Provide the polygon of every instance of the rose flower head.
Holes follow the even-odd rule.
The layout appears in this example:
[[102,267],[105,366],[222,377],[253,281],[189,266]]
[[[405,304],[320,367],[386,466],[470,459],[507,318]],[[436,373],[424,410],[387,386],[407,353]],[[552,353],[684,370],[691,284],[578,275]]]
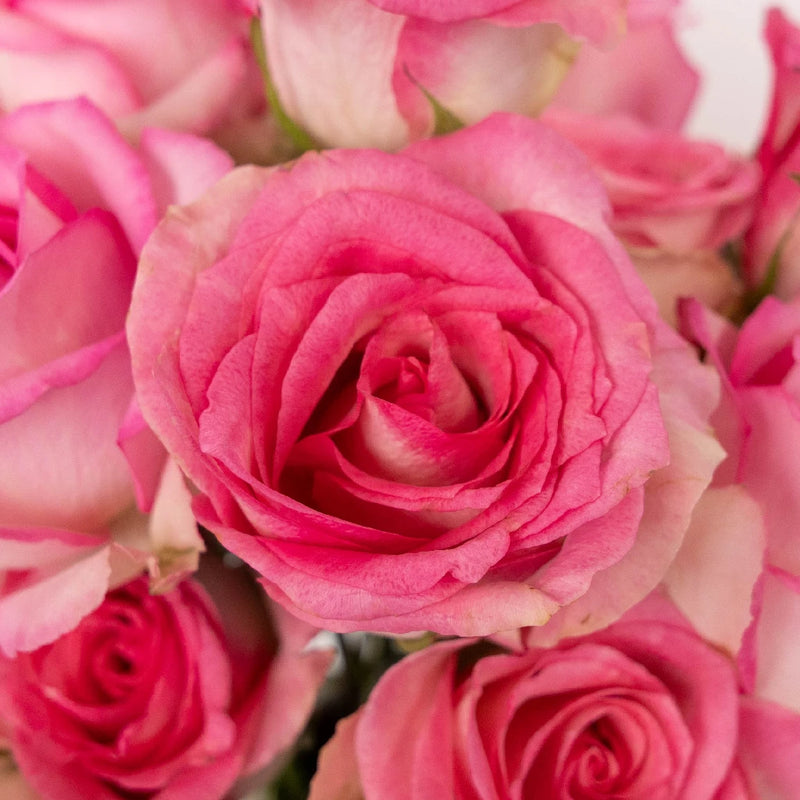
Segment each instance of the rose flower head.
[[341,722],[332,741],[323,749],[310,800],[426,800],[433,797],[559,800],[788,800],[799,796],[796,757],[800,715],[740,692],[734,661],[702,639],[664,597],[654,594],[607,628],[585,637],[566,638],[553,648],[533,647],[522,630],[513,649],[485,640],[460,639],[438,643],[408,657],[385,673],[360,711]]
[[246,778],[276,765],[302,728],[330,662],[330,652],[304,649],[314,630],[268,602],[262,591],[237,570],[207,560],[200,568],[200,580],[188,579],[166,594],[151,595],[143,577],[110,591],[103,603],[70,632],[39,649],[0,661],[0,728],[19,771],[14,777],[24,780],[44,800],[116,800],[129,797],[210,800],[239,794]]
[[196,486],[195,513],[222,543],[258,570],[270,595],[307,620],[335,630],[434,631],[467,635],[545,623],[562,608],[552,627],[580,630],[605,624],[654,587],[681,540],[693,505],[720,457],[719,446],[705,432],[716,386],[690,349],[658,317],[652,300],[606,225],[607,200],[576,149],[551,131],[527,118],[501,115],[447,137],[417,143],[400,156],[366,150],[312,153],[281,169],[237,169],[195,204],[169,213],[143,253],[128,326],[137,389],[145,416]]

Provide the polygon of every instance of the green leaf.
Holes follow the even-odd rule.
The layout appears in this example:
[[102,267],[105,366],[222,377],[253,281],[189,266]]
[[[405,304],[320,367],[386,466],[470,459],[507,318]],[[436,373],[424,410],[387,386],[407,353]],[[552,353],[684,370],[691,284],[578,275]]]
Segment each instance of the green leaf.
[[322,149],[309,133],[299,125],[288,115],[281,102],[269,71],[266,48],[262,34],[260,20],[257,16],[251,20],[250,37],[255,57],[262,75],[266,98],[273,116],[292,143],[298,155],[310,150],[318,150]]

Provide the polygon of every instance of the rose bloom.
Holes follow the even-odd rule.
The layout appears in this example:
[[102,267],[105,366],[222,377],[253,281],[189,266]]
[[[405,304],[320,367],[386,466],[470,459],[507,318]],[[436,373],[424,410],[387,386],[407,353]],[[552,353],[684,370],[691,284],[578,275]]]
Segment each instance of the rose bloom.
[[332,741],[323,749],[310,800],[426,800],[433,797],[563,800],[786,800],[797,796],[796,747],[767,750],[764,734],[768,725],[774,740],[787,744],[800,732],[800,715],[740,695],[734,663],[700,638],[665,599],[654,595],[607,629],[586,637],[566,639],[550,650],[528,645],[522,631],[522,647],[512,649],[470,639],[437,643],[401,661],[384,674],[361,710],[341,723]]
[[800,69],[800,29],[789,20],[777,7],[767,14],[765,34],[772,58],[774,74],[773,98],[757,156],[764,172],[752,225],[747,232],[742,268],[747,282],[754,287],[760,287],[766,280],[768,290],[787,300],[796,297],[800,291],[800,238],[797,233],[797,217],[800,212],[800,189],[795,176],[800,170],[800,81],[797,74]]
[[694,503],[722,453],[705,431],[717,386],[689,348],[660,319],[619,244],[606,228],[607,200],[577,152],[565,141],[531,119],[500,115],[468,130],[414,145],[401,156],[366,150],[314,153],[280,169],[241,168],[220,182],[195,205],[169,213],[143,252],[128,327],[139,399],[146,417],[199,490],[194,512],[223,544],[261,572],[269,593],[304,618],[336,630],[420,630],[472,635],[545,622],[567,605],[553,625],[579,630],[604,624],[655,586],[678,546]]
[[250,46],[247,4],[238,0],[163,0],[154,3],[137,0],[114,0],[100,4],[83,0],[1,0],[0,5],[0,111],[8,112],[27,104],[86,95],[135,141],[146,127],[160,127],[213,136],[248,153],[266,149],[261,139],[270,137],[260,74]]
[[3,344],[0,354],[0,651],[36,648],[68,630],[102,601],[110,582],[126,579],[144,566],[140,556],[152,551],[154,578],[188,568],[201,545],[189,507],[189,497],[176,471],[164,470],[165,452],[138,414],[124,327],[139,250],[169,202],[186,202],[230,168],[230,158],[208,142],[183,134],[153,130],[146,133],[138,150],[128,145],[105,116],[86,100],[28,106],[0,119],[0,328]]
[[281,101],[289,115],[325,146],[395,148],[433,133],[435,118],[428,93],[465,123],[476,122],[492,112],[501,110],[534,115],[548,102],[578,49],[571,36],[608,45],[623,33],[626,3],[622,0],[591,0],[577,4],[571,0],[458,0],[454,2],[405,2],[401,0],[316,0],[299,4],[288,0],[261,0],[258,4],[270,70]]
[[688,139],[675,132],[662,130],[625,115],[598,117],[552,108],[544,112],[543,119],[556,130],[579,146],[589,159],[608,191],[613,211],[611,227],[627,247],[640,274],[658,301],[662,316],[674,323],[676,301],[679,296],[696,296],[714,308],[729,310],[735,306],[741,292],[739,285],[727,263],[717,253],[723,244],[741,235],[749,223],[761,173],[756,163],[730,154],[715,143]]
[[686,302],[681,309],[684,331],[705,350],[707,359],[719,372],[724,390],[711,422],[728,454],[715,473],[712,485],[703,498],[682,549],[668,575],[668,583],[676,601],[708,638],[740,655],[742,675],[751,691],[800,711],[797,676],[800,665],[800,650],[796,633],[800,618],[800,477],[796,468],[800,434],[800,302],[786,303],[769,296],[747,319],[739,330],[696,302]]
[[217,564],[206,577],[213,581],[213,600],[200,583],[189,579],[167,594],[152,596],[143,577],[110,592],[105,601],[73,630],[49,645],[0,663],[0,717],[8,733],[11,754],[20,771],[13,778],[28,785],[44,800],[114,799],[131,797],[215,800],[229,794],[236,783],[272,764],[292,743],[307,717],[330,660],[330,652],[302,650],[313,631],[280,609],[269,609],[259,588],[242,583],[236,573]]

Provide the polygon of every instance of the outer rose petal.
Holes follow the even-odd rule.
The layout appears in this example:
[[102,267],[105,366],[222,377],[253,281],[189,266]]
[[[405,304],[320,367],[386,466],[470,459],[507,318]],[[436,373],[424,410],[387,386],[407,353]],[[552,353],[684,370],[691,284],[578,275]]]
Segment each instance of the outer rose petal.
[[160,216],[165,213],[169,205],[189,203],[201,195],[233,167],[233,162],[229,155],[213,145],[210,141],[178,132],[156,129],[146,129],[142,135],[139,149],[147,165]]
[[1,489],[0,524],[49,525],[87,531],[98,530],[134,499],[128,466],[116,445],[117,432],[133,393],[129,357],[124,341],[118,341],[92,374],[74,385],[57,385],[41,397],[22,414],[4,422],[0,427],[0,479]]
[[771,107],[758,153],[758,158],[766,174],[771,174],[789,151],[796,148],[800,121],[800,80],[797,74],[797,68],[800,63],[800,30],[793,24],[782,10],[776,7],[769,10],[766,17],[765,36],[770,49],[775,74]]
[[[394,69],[394,55],[403,24],[403,17],[382,13],[361,0],[344,0],[333,5],[323,0],[315,0],[299,5],[278,0],[261,3],[262,27],[271,73],[282,102],[290,116],[299,120],[320,141],[345,146],[376,146],[386,149],[397,149],[407,138],[407,126],[397,108],[391,86]],[[300,63],[303,67],[302,75],[297,73]]]
[[106,117],[86,99],[26,107],[0,120],[0,139],[14,145],[27,154],[28,160],[70,199],[80,213],[96,207],[106,209],[114,213],[137,253],[155,225],[158,215],[144,165]]
[[355,734],[359,716],[358,712],[341,720],[337,724],[334,736],[320,752],[318,769],[311,783],[308,800],[363,800],[363,792],[358,774],[355,747]]
[[765,539],[762,515],[754,499],[740,485],[722,488],[708,488],[696,508],[682,546],[665,579],[671,597],[706,639],[725,649],[733,656],[741,650],[743,634],[751,622],[751,596],[761,570]]
[[560,0],[447,0],[367,0],[372,4],[392,13],[409,15],[441,22],[450,22],[469,19],[486,18],[510,25],[524,25],[546,22],[555,22],[563,26],[570,34],[600,43],[615,39],[622,32],[624,25],[625,3],[618,0],[581,0],[566,3]]
[[740,726],[740,760],[747,766],[747,775],[759,800],[788,800],[796,795],[800,784],[800,716],[776,705],[749,699],[742,703]]
[[136,142],[143,127],[174,127],[201,134],[226,135],[233,126],[241,135],[254,136],[244,123],[260,123],[266,118],[263,94],[256,63],[248,44],[249,4],[225,0],[169,0],[155,5],[135,0],[112,0],[101,7],[79,0],[66,6],[46,0],[25,0],[4,11],[0,41],[0,102],[7,111],[23,103],[87,96],[115,120],[131,139]]
[[754,593],[754,618],[740,655],[744,675],[754,680],[752,687],[756,695],[775,702],[800,713],[800,691],[796,682],[797,671],[800,667],[800,648],[793,633],[800,620],[800,579],[774,568],[766,568]]
[[163,446],[145,422],[135,397],[128,407],[124,418],[119,428],[117,443],[128,463],[134,482],[137,507],[144,512],[149,512],[154,502],[166,454]]
[[[79,620],[99,606],[106,594],[111,573],[108,547],[95,537],[60,531],[32,530],[0,531],[1,550],[0,575],[6,575],[0,586],[0,649],[7,657],[14,657],[18,651],[29,651],[51,642],[76,626]],[[21,587],[10,586],[9,572],[28,575]]]
[[[265,764],[275,763],[278,757],[290,747],[313,709],[319,688],[332,663],[335,653],[329,650],[307,648],[309,640],[317,631],[299,620],[276,604],[270,606],[276,632],[281,644],[270,666],[269,681],[263,702],[253,719],[254,734],[243,770],[245,774],[253,773],[263,768]],[[281,725],[270,724],[275,719],[283,720]]]
[[396,68],[394,87],[402,113],[411,126],[412,139],[424,137],[433,130],[433,113],[430,103],[419,90],[420,85],[461,120],[479,120],[495,111],[502,110],[535,116],[547,104],[569,68],[578,46],[556,25],[542,24],[511,29],[476,20],[468,20],[448,25],[445,30],[441,24],[412,18],[405,23],[397,47],[396,63],[402,66],[402,70]]
[[[48,35],[34,29],[27,35],[34,40],[36,49],[27,50],[13,48],[14,42],[0,41],[0,106],[6,114],[26,105],[84,96],[111,114],[127,114],[138,105],[138,94],[124,73],[107,52],[55,35],[47,42]],[[19,24],[11,12],[0,9],[0,25],[7,31]]]
[[800,291],[800,281],[797,268],[798,241],[796,218],[800,205],[798,187],[792,176],[800,166],[800,81],[797,76],[800,65],[800,28],[793,24],[779,8],[773,8],[767,13],[765,35],[771,51],[774,73],[773,95],[770,110],[757,156],[763,170],[764,176],[753,224],[745,239],[744,268],[745,278],[751,286],[761,286],[776,258],[775,284],[771,291],[783,298],[790,299]]
[[700,78],[678,47],[674,33],[674,14],[677,3],[670,0],[659,3],[652,0],[631,0],[628,7],[628,29],[624,37],[611,48],[604,51],[585,45],[553,99],[553,107],[594,115],[627,115],[658,129],[676,131],[682,127],[696,93]]

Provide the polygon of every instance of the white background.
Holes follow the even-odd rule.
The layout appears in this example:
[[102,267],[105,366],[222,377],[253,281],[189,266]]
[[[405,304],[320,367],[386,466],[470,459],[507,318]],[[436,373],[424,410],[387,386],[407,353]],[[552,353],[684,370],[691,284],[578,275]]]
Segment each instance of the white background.
[[715,139],[741,152],[750,152],[757,142],[771,93],[771,74],[770,59],[763,35],[765,12],[770,6],[779,5],[796,24],[800,24],[800,0],[683,0],[680,17],[680,39],[692,63],[700,70],[702,77],[701,90],[687,130],[692,136]]

